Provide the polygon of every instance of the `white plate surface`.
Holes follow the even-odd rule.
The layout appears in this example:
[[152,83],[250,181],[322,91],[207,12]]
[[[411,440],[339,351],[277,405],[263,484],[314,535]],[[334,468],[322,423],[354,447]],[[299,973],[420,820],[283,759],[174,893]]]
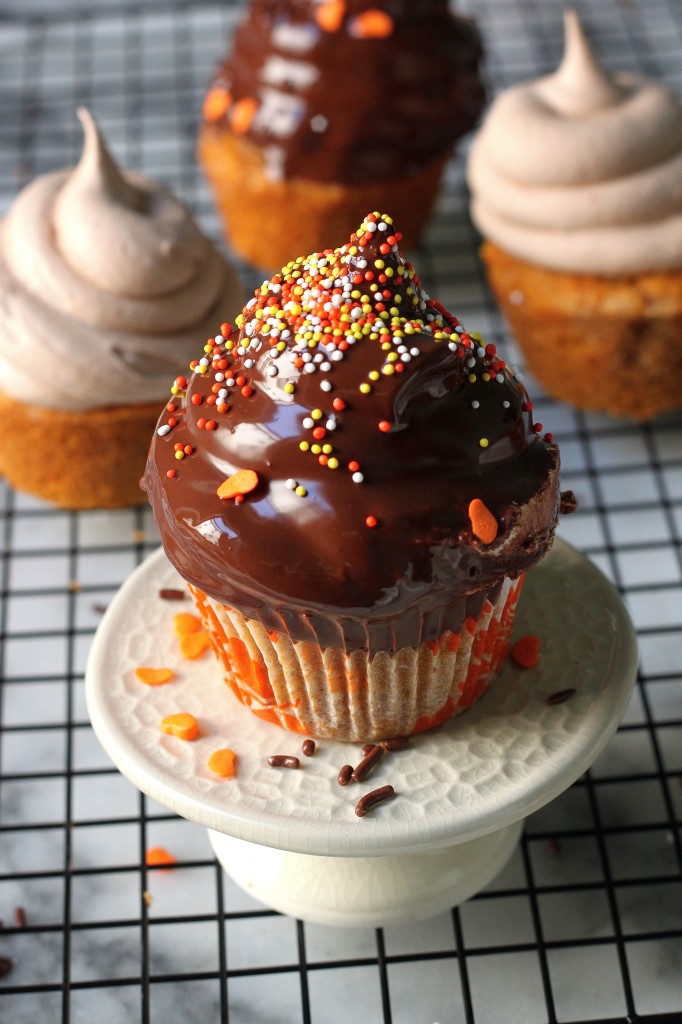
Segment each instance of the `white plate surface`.
[[[591,562],[559,538],[548,557],[528,575],[519,606],[514,636],[535,633],[541,638],[541,662],[531,670],[518,669],[508,660],[490,691],[469,710],[436,730],[414,737],[408,750],[385,755],[368,780],[342,788],[336,780],[341,765],[360,761],[359,745],[319,740],[314,758],[301,756],[301,737],[260,720],[239,703],[225,684],[210,651],[194,662],[182,658],[172,627],[174,613],[193,610],[191,603],[160,599],[159,589],[184,586],[159,548],[126,581],[107,610],[93,642],[86,675],[87,706],[97,736],[119,770],[142,791],[180,815],[227,835],[295,852],[349,856],[410,852],[444,846],[482,836],[526,816],[562,792],[592,764],[618,725],[627,704],[636,671],[636,643],[630,620],[614,588]],[[187,710],[199,720],[201,735],[191,744],[161,733],[159,726],[164,715]],[[238,772],[232,779],[218,780],[206,765],[211,752],[229,746],[238,756]],[[363,818],[356,817],[355,804],[362,794],[389,782],[398,795]],[[171,667],[176,675],[170,683],[152,689],[137,680],[134,668],[143,665]],[[298,755],[302,766],[298,771],[271,768],[266,759],[273,752]],[[561,704],[547,704],[547,697],[566,688],[576,688],[574,696]]]

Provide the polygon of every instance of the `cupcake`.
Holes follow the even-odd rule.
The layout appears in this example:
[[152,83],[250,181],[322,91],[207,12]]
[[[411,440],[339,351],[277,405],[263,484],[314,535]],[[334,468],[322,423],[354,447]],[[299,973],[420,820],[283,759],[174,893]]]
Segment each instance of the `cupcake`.
[[263,285],[197,364],[173,413],[163,413],[150,450],[145,481],[166,554],[189,585],[229,684],[241,701],[260,717],[314,737],[363,740],[409,735],[440,723],[469,706],[491,683],[505,654],[524,573],[544,556],[552,541],[559,505],[557,445],[533,420],[526,389],[494,349],[424,293],[413,267],[402,258],[391,218],[370,213],[345,245],[292,261]]
[[90,114],[78,110],[86,138],[79,166],[42,175],[22,190],[0,227],[0,406],[4,426],[0,434],[0,471],[13,486],[63,507],[77,509],[134,505],[147,500],[140,488],[149,442],[172,376],[185,367],[201,334],[214,333],[222,311],[244,300],[234,271],[200,230],[186,208],[163,187],[137,175],[121,173],[111,158]]
[[230,56],[218,70],[205,99],[198,154],[223,218],[231,246],[245,261],[271,271],[288,262],[292,253],[317,251],[349,236],[369,208],[390,208],[403,229],[406,245],[416,245],[431,212],[444,167],[456,139],[473,127],[483,106],[483,89],[477,72],[482,50],[474,24],[449,12],[447,0],[427,0],[416,5],[408,0],[252,0],[235,36]]
[[582,409],[602,411],[640,421],[682,405],[682,104],[664,87],[632,74],[609,74],[597,65],[574,12],[566,13],[566,46],[562,63],[554,74],[507,89],[495,100],[471,148],[469,168],[473,220],[486,239],[481,252],[491,287],[533,374],[551,395]]

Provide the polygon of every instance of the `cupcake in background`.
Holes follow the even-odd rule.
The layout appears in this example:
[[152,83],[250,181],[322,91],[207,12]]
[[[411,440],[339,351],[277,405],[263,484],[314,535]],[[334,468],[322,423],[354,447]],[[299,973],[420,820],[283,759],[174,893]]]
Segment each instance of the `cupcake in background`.
[[[424,292],[412,265],[403,259],[391,217],[370,213],[347,244],[292,261],[256,292],[195,373],[173,414],[163,413],[150,452],[145,483],[167,556],[190,586],[228,683],[241,701],[261,718],[312,736],[361,741],[408,735],[441,723],[473,704],[494,680],[505,654],[524,573],[542,558],[552,543],[559,507],[559,456],[556,444],[533,419],[526,389],[497,353]],[[176,462],[178,448],[188,455]]]
[[478,72],[482,46],[473,23],[450,12],[447,0],[392,0],[252,0],[234,38],[231,53],[217,72],[205,99],[198,154],[212,189],[234,251],[249,263],[271,271],[283,265],[294,253],[318,251],[351,234],[369,208],[392,209],[408,247],[416,245],[431,212],[445,164],[457,139],[474,126],[485,100]]
[[200,230],[188,211],[164,186],[117,168],[89,112],[77,111],[86,136],[79,166],[42,175],[21,191],[0,227],[0,404],[3,426],[0,436],[0,472],[15,487],[68,509],[111,508],[145,502],[140,486],[151,434],[168,391],[168,379],[184,370],[201,334],[215,333],[215,326],[243,295],[234,271]]
[[682,104],[665,87],[633,74],[609,74],[597,64],[574,11],[565,15],[565,58],[554,74],[507,89],[494,101],[473,144],[468,167],[473,220],[485,238],[482,253],[490,285],[532,372],[549,394],[582,409],[605,412],[639,421],[682,406]]

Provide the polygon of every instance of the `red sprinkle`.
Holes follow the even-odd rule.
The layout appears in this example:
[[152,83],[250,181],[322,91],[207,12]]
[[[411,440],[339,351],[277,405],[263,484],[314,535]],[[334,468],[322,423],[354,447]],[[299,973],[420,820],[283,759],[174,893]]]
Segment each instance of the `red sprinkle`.
[[379,422],[378,426],[380,431],[387,432],[391,430],[391,425],[389,421],[384,420]]
[[365,525],[370,528],[374,528],[378,525],[378,521],[376,517],[372,515],[368,515],[365,520]]

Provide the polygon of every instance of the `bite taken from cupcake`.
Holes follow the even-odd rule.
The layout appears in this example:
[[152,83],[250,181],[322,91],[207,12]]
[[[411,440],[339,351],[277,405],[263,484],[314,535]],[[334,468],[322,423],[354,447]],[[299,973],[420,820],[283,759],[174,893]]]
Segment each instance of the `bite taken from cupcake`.
[[272,272],[297,253],[317,251],[350,234],[370,208],[391,209],[410,248],[418,243],[432,210],[445,165],[457,139],[473,127],[482,109],[484,94],[479,72],[482,44],[473,22],[451,12],[447,0],[308,0],[251,0],[235,35],[229,55],[216,73],[205,98],[198,152],[234,251],[249,263]]
[[118,169],[91,115],[82,108],[78,112],[85,134],[83,153],[77,166],[44,174],[22,189],[0,226],[0,404],[3,426],[0,436],[0,471],[14,487],[68,509],[123,507],[145,501],[139,486],[152,430],[167,392],[168,379],[186,365],[201,334],[211,331],[222,310],[242,301],[242,290],[234,271],[197,225],[187,208],[162,185]]
[[630,73],[608,73],[597,62],[575,12],[565,14],[565,54],[556,73],[506,89],[495,99],[471,148],[469,167],[473,220],[485,238],[482,256],[493,292],[525,356],[528,367],[550,395],[581,408],[641,420],[682,407],[682,103],[662,85]]
[[360,741],[408,735],[439,724],[471,705],[493,681],[505,655],[524,574],[544,556],[552,542],[560,505],[558,445],[534,418],[526,388],[497,352],[424,292],[414,267],[401,256],[399,232],[389,216],[371,213],[345,244],[291,261],[257,289],[232,326],[226,323],[173,386],[174,396],[161,417],[150,450],[145,482],[167,556],[189,585],[229,685],[244,704],[260,717],[308,735]]

